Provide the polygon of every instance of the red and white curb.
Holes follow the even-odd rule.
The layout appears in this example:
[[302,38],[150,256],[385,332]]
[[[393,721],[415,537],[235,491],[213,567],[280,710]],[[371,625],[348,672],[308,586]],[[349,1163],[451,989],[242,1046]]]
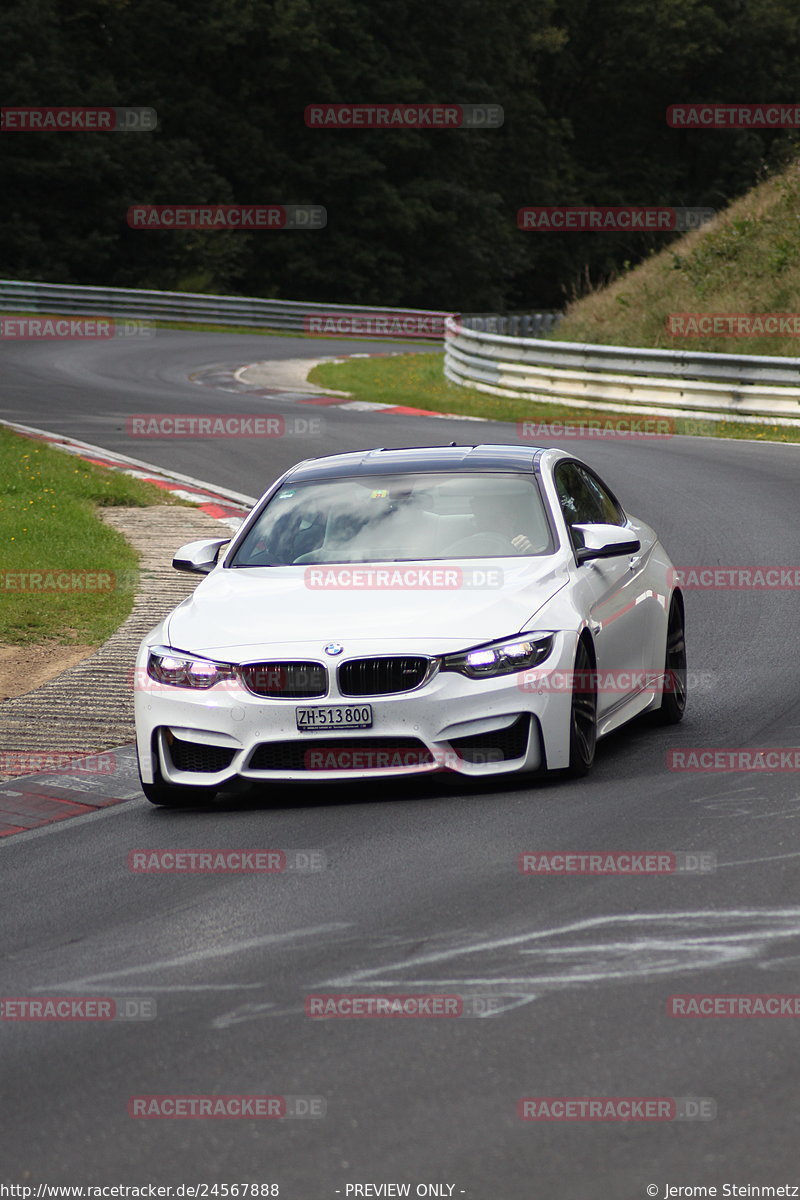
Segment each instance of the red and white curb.
[[[0,840],[131,800],[141,795],[132,747],[125,747],[84,757],[75,756],[72,766],[18,777],[0,786]],[[188,476],[167,471],[136,459],[82,441],[18,423],[2,420],[1,425],[70,454],[84,461],[141,479],[192,503],[223,524],[234,530],[256,502],[256,498],[214,486]],[[91,760],[98,758],[113,760],[114,768],[104,780],[93,773]]]
[[[57,823],[121,804],[141,796],[133,748],[127,747],[83,757],[75,756],[68,767],[15,778],[0,786],[0,840]],[[103,779],[92,774],[92,761],[103,758],[114,761],[114,771]]]
[[[237,366],[221,364],[202,369],[191,376],[191,382],[216,389],[317,407],[329,407],[357,412],[371,412],[395,415],[408,415],[465,421],[485,421],[489,419],[459,414],[434,411],[409,406],[389,405],[376,402],[349,400],[341,395],[328,395],[318,392],[267,386],[249,383],[240,376],[246,371],[262,367],[264,363],[250,363]],[[372,353],[362,352],[324,360],[333,363],[341,363],[351,359],[397,356],[401,351],[385,351]],[[315,360],[309,364],[309,369],[316,364]]]
[[24,435],[76,456],[95,465],[118,471],[152,484],[198,506],[201,510],[235,529],[256,502],[257,498],[214,486],[189,476],[165,470],[129,456],[104,449],[89,443],[18,423],[2,421],[2,425]]

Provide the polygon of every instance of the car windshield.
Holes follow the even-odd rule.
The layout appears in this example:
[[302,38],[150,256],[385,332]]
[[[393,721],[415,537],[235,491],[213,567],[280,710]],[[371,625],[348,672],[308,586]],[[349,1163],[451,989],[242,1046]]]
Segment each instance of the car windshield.
[[417,474],[362,476],[301,483],[288,483],[271,498],[228,565],[238,568],[303,564],[404,561],[543,555],[552,551],[551,531],[534,478],[517,473],[421,473]]

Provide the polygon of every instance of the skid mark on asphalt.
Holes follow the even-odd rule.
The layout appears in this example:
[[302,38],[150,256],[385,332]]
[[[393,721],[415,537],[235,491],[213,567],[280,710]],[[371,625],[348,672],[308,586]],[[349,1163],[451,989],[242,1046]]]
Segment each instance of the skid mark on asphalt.
[[[273,945],[286,945],[297,940],[335,932],[347,927],[346,922],[332,922],[316,926],[288,931],[276,934],[268,934],[234,943],[194,950],[170,959],[154,961],[39,987],[32,989],[37,992],[48,992],[57,989],[65,991],[77,990],[87,985],[102,982],[105,991],[132,990],[128,983],[122,981],[117,988],[113,980],[125,980],[132,975],[153,974],[166,970],[200,964]],[[198,985],[191,985],[188,989],[179,983],[155,987],[148,985],[146,990],[173,991],[196,990]],[[236,987],[263,986],[258,984],[227,984],[219,985],[224,991]],[[217,985],[202,985],[203,990],[214,990]]]
[[[647,982],[650,978],[742,964],[768,969],[778,963],[794,963],[791,942],[795,940],[800,960],[800,908],[607,915],[507,937],[462,943],[379,966],[339,974],[305,990],[313,993],[342,992],[364,994],[383,991],[406,995],[421,992],[473,994],[500,999],[501,1006],[484,1015],[492,1017],[556,991],[606,983]],[[217,1017],[211,1024],[218,1029],[244,1021],[304,1012],[302,1002],[280,1009],[274,1002],[247,1003]],[[781,957],[768,957],[774,949]]]
[[527,986],[537,989],[646,978],[650,976],[710,968],[759,959],[774,944],[800,938],[800,908],[769,910],[690,911],[674,913],[628,914],[596,917],[545,930],[455,947],[382,967],[367,968],[328,980],[325,987],[345,987],[360,984],[378,988],[470,985]]
[[[740,819],[755,820],[773,819],[791,820],[800,818],[800,797],[790,776],[783,776],[772,773],[760,781],[760,786],[736,783],[728,778],[721,778],[714,782],[706,780],[707,788],[702,794],[692,795],[682,794],[679,788],[674,789],[679,802],[693,806],[692,817],[704,821]],[[658,823],[672,823],[675,819],[675,810],[667,812],[651,812],[646,820]],[[769,795],[765,788],[769,783]]]
[[691,803],[696,806],[701,819],[729,819],[737,817],[751,819],[777,818],[787,820],[800,818],[800,796],[792,779],[771,774],[769,778],[770,794],[766,793],[763,780],[761,786],[721,779],[706,791],[691,798]]
[[800,851],[794,851],[781,854],[753,858],[745,860],[733,860],[729,862],[717,862],[717,870],[728,867],[735,867],[780,861],[789,860],[800,857]]
[[[304,1014],[304,1007],[301,1003],[281,1008],[274,1002],[244,1004],[215,1018],[211,1023],[212,1028],[225,1029],[237,1024],[268,1017],[296,1016]],[[531,1003],[539,996],[528,992],[514,993],[492,993],[492,1003],[490,1011],[462,1013],[476,1019],[486,1019],[495,1017]],[[461,999],[467,1004],[473,997],[464,994]],[[487,998],[484,993],[477,998],[485,1002]]]

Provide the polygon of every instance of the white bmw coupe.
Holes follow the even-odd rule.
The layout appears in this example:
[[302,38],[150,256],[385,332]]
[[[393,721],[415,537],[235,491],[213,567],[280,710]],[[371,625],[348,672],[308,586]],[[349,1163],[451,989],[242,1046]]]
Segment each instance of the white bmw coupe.
[[450,771],[473,777],[552,771],[584,776],[594,762],[596,740],[648,711],[667,724],[682,719],[686,694],[684,607],[674,568],[653,530],[626,510],[590,466],[564,450],[488,444],[363,451],[307,460],[290,469],[269,488],[232,538],[190,543],[177,552],[173,566],[206,575],[194,592],[145,638],[136,663],[135,701],[139,769],[144,793],[155,805],[200,805],[240,781],[324,781]]

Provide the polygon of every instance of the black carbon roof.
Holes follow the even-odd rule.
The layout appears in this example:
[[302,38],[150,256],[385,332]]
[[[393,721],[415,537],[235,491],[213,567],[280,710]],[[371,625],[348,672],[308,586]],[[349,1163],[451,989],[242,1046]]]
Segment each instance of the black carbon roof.
[[444,446],[383,448],[333,455],[302,462],[289,472],[289,477],[295,481],[327,478],[414,472],[434,472],[499,471],[534,472],[534,458],[542,447],[496,444]]

